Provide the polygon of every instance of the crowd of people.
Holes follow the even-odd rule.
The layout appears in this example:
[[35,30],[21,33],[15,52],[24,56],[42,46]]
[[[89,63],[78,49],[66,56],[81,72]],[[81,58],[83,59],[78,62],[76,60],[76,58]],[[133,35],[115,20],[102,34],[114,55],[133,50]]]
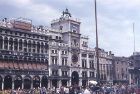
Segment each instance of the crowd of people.
[[93,85],[89,85],[91,86],[79,87],[78,86],[74,87],[76,86],[72,87],[73,86],[69,87],[61,86],[60,88],[56,88],[53,86],[50,88],[46,88],[44,87],[40,88],[40,87],[32,89],[22,89],[18,88],[17,90],[4,90],[0,91],[0,94],[140,94],[140,88],[136,87],[137,86],[123,85],[97,85],[99,86],[95,85],[97,86]]

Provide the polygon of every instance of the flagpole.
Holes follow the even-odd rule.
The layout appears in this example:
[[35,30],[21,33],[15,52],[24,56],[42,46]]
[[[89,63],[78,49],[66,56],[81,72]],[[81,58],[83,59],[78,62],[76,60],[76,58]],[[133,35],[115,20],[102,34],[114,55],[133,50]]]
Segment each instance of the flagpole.
[[100,78],[99,65],[99,57],[98,44],[98,37],[97,24],[97,11],[96,4],[96,0],[95,1],[95,18],[96,32],[96,46],[95,51],[96,49],[96,53],[97,67],[97,81],[99,85],[100,83]]
[[135,37],[134,26],[134,22],[133,24],[133,29],[134,41],[134,53],[135,51]]

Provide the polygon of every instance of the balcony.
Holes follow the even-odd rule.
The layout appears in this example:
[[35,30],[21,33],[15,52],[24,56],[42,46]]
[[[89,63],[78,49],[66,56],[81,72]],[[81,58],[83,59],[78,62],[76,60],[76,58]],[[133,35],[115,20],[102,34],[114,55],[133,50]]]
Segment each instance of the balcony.
[[23,75],[21,74],[25,75],[23,74],[32,75],[48,75],[49,71],[45,71],[35,70],[16,70],[4,69],[0,69],[0,74],[4,74],[17,75],[18,74]]

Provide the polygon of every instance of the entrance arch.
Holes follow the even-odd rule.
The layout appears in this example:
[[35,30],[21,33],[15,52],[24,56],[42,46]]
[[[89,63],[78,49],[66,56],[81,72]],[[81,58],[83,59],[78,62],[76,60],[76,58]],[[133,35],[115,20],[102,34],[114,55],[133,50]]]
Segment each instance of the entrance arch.
[[18,89],[20,87],[21,89],[22,85],[22,77],[20,76],[16,76],[14,80],[14,89]]
[[35,76],[33,79],[33,87],[35,88],[40,87],[40,77],[39,76]]
[[5,90],[10,89],[12,89],[12,77],[8,75],[6,77],[5,75],[4,82],[4,88]]
[[53,79],[52,82],[52,87],[53,85],[56,89],[57,87],[57,82],[58,80],[57,79]]
[[25,76],[24,81],[24,89],[30,89],[31,87],[31,77],[29,76]]
[[72,80],[71,84],[72,86],[77,85],[79,85],[79,77],[78,72],[74,71],[73,73],[72,71],[71,82]]
[[0,90],[2,90],[2,77],[0,75]]
[[48,85],[48,80],[46,76],[43,76],[42,78],[41,85],[42,83],[42,87],[46,87],[47,89]]

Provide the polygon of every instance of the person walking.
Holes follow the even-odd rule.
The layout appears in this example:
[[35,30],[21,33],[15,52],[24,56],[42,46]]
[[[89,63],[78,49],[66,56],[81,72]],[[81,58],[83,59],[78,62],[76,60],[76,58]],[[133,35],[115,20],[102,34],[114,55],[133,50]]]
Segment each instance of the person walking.
[[84,94],[91,94],[89,90],[88,91],[88,87],[87,86],[84,92]]

